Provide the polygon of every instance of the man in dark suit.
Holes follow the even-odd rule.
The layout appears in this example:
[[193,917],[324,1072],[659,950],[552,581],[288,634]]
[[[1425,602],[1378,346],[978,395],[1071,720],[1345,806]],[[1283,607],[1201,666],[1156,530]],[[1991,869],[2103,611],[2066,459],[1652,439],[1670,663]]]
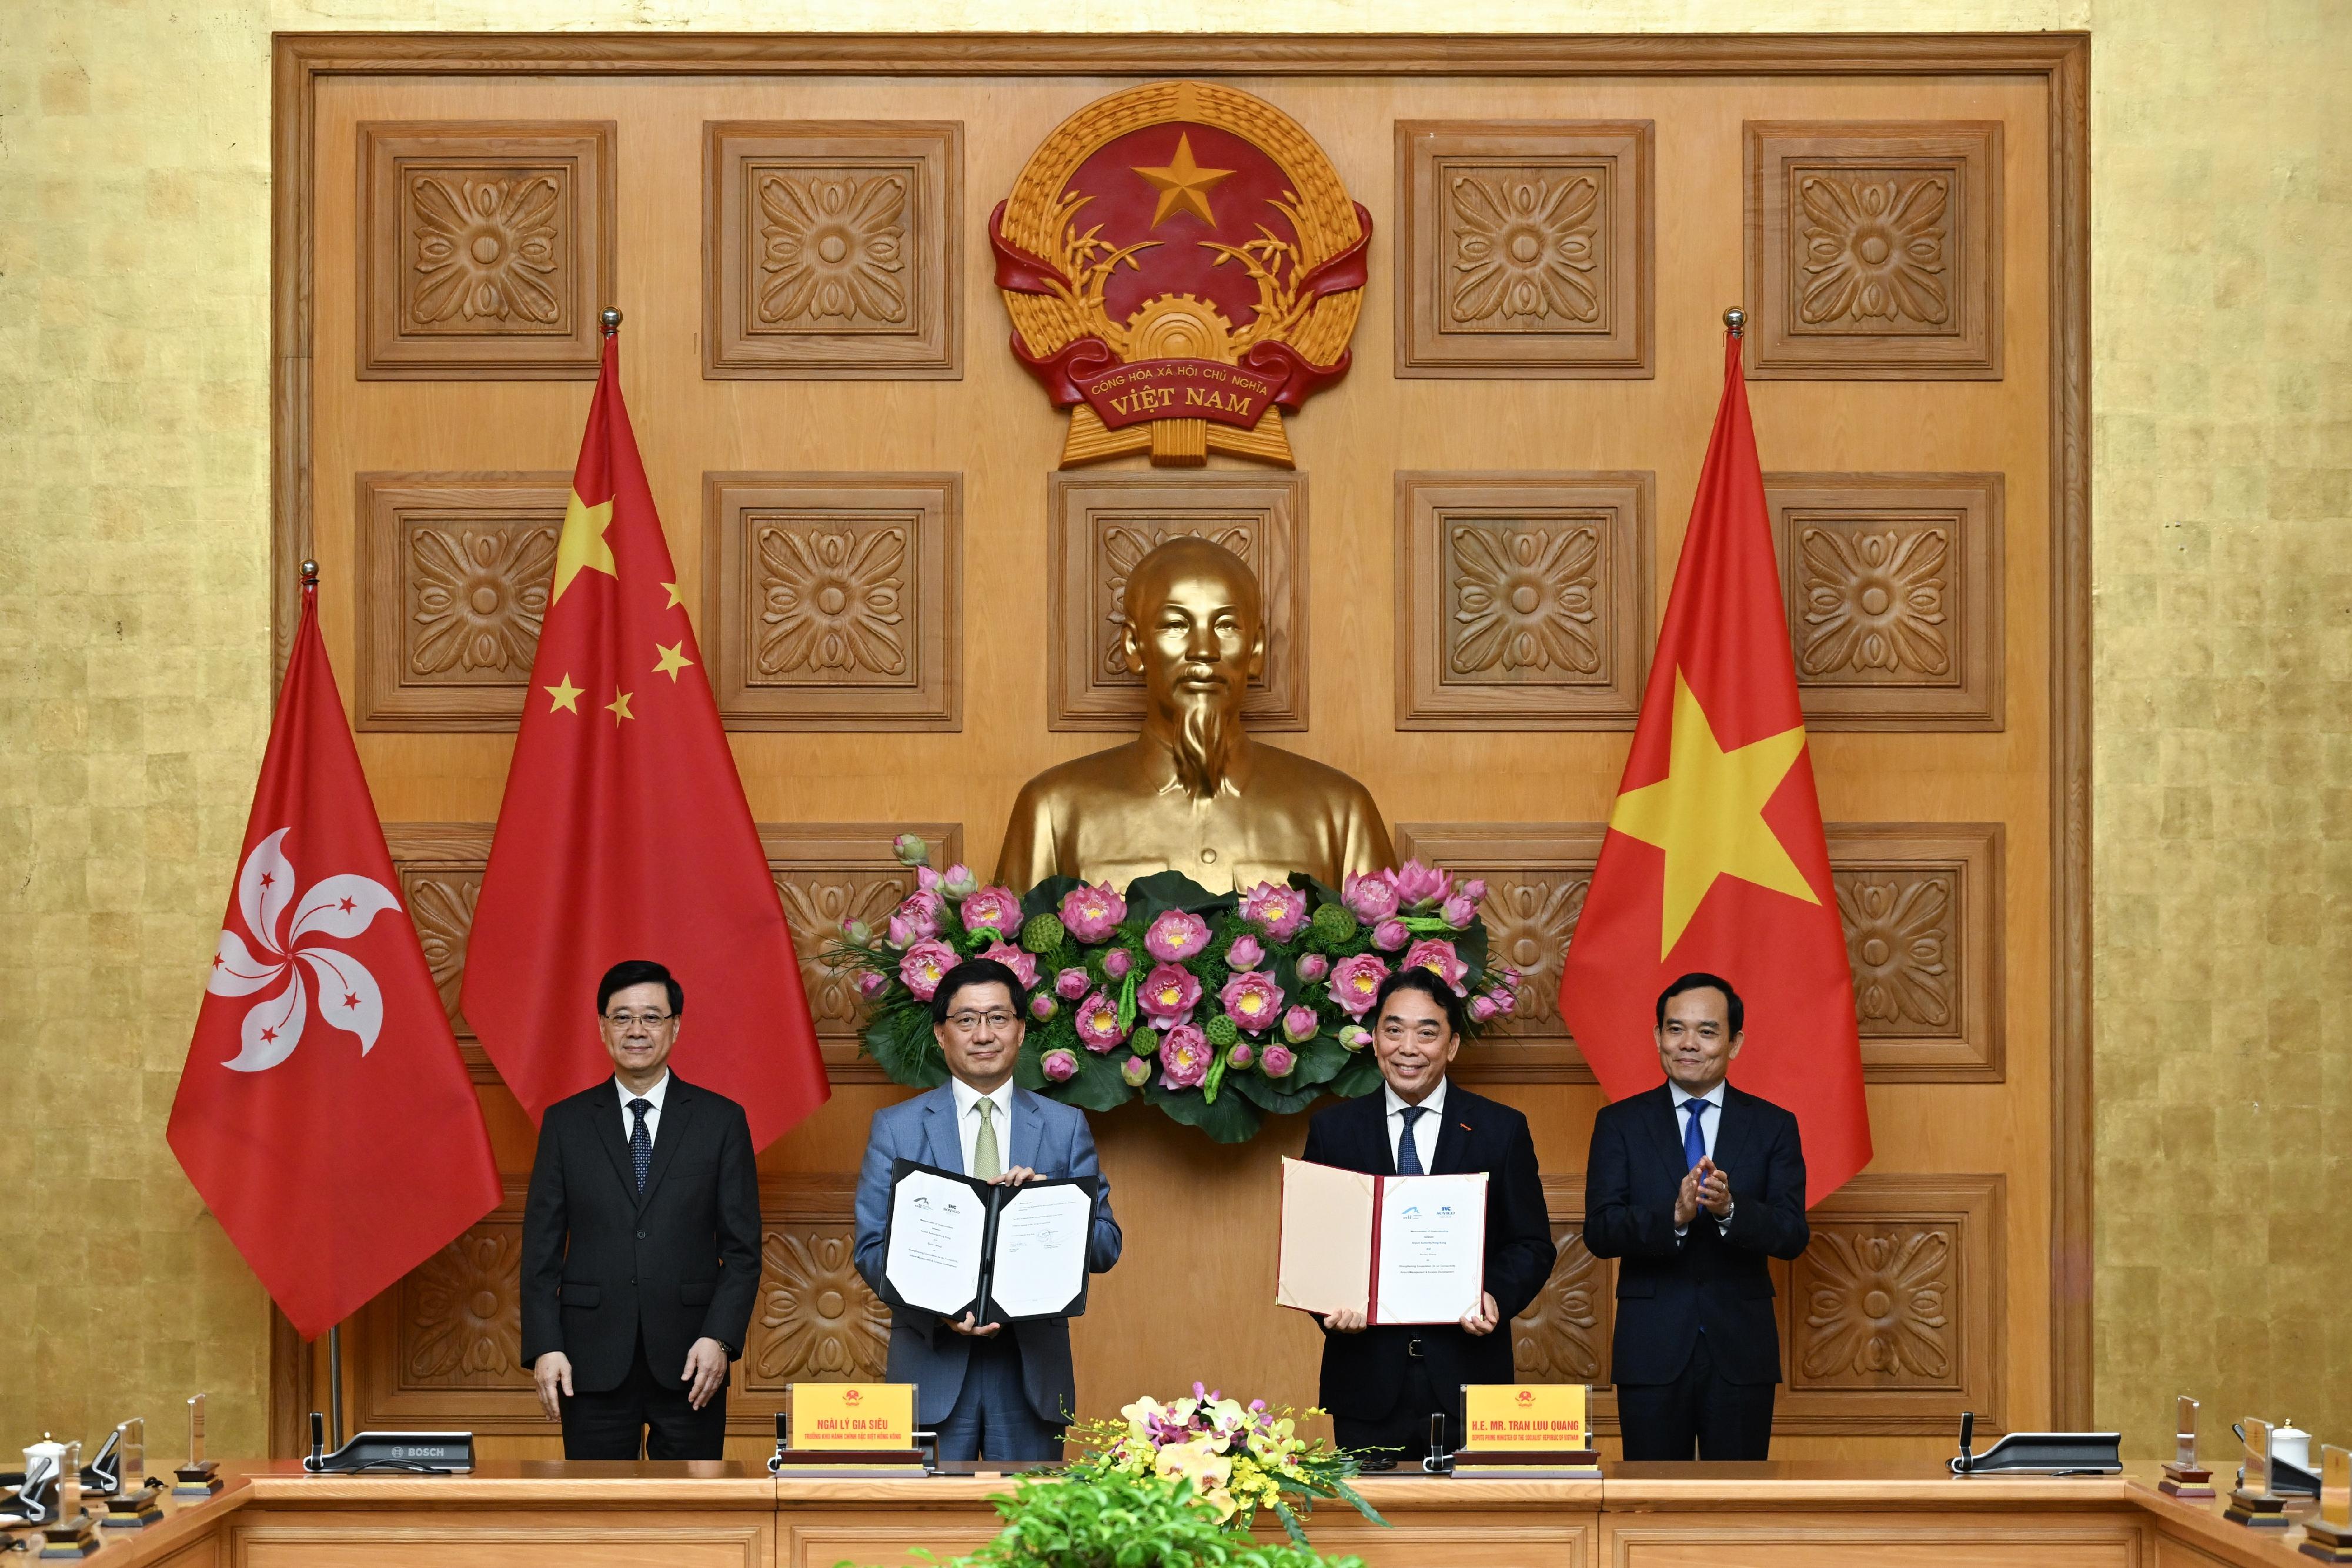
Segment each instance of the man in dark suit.
[[1374,1010],[1373,1050],[1385,1083],[1380,1092],[1329,1106],[1310,1120],[1303,1158],[1310,1162],[1381,1176],[1488,1172],[1483,1301],[1457,1324],[1367,1326],[1363,1313],[1349,1311],[1326,1317],[1318,1403],[1333,1416],[1337,1441],[1347,1448],[1391,1450],[1410,1458],[1425,1450],[1434,1414],[1445,1416],[1447,1447],[1459,1446],[1462,1385],[1513,1382],[1513,1347],[1507,1323],[1530,1303],[1551,1272],[1557,1254],[1529,1130],[1522,1113],[1450,1084],[1445,1071],[1460,1047],[1463,1021],[1462,999],[1431,970],[1415,967],[1390,975]]
[[1598,1258],[1621,1258],[1612,1361],[1627,1460],[1690,1460],[1767,1458],[1780,1360],[1767,1258],[1794,1259],[1806,1249],[1805,1173],[1798,1121],[1788,1111],[1727,1084],[1726,1075],[1743,1041],[1744,1006],[1729,982],[1712,975],[1693,972],[1672,982],[1657,999],[1655,1038],[1667,1082],[1602,1108],[1594,1123],[1587,1179],[1586,1246]]
[[608,970],[598,988],[599,1028],[616,1075],[546,1110],[524,1211],[520,1345],[548,1417],[562,1422],[566,1458],[721,1458],[729,1364],[741,1351],[759,1282],[761,1238],[757,1176],[745,1113],[734,1101],[681,1081],[666,1065],[682,1027],[683,989],[661,964],[632,959]]

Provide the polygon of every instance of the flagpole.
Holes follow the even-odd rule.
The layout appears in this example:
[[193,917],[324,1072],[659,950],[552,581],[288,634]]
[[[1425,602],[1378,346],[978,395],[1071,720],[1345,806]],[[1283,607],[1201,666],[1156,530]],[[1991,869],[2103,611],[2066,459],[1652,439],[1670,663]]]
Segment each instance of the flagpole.
[[[331,1446],[337,1448],[342,1447],[344,1421],[341,1330],[339,1324],[330,1329],[328,1339]],[[306,598],[315,594],[320,570],[315,559],[304,559],[299,566],[300,585]]]

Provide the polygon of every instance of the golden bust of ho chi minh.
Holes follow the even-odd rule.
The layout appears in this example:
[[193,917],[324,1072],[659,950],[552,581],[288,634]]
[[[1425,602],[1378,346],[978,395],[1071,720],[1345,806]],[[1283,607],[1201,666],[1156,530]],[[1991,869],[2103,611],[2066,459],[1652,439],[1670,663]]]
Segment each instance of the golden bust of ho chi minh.
[[1119,886],[1161,870],[1177,869],[1213,892],[1282,880],[1301,870],[1336,887],[1345,873],[1388,867],[1394,858],[1382,819],[1364,785],[1335,768],[1250,738],[1241,720],[1246,685],[1264,663],[1265,640],[1259,585],[1251,569],[1232,552],[1207,539],[1187,537],[1162,543],[1137,564],[1125,587],[1123,643],[1128,667],[1145,678],[1148,703],[1140,734],[1131,742],[1049,768],[1027,782],[1012,810],[997,875],[999,883],[1023,889],[1057,873]]

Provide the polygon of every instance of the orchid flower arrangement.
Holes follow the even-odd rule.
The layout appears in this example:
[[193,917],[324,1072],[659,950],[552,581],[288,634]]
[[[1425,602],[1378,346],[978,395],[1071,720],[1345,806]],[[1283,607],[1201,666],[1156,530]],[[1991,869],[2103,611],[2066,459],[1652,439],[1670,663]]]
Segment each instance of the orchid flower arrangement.
[[1163,1404],[1146,1396],[1123,1408],[1120,1420],[1101,1419],[1072,1427],[1068,1437],[1084,1451],[1067,1470],[1075,1479],[1152,1476],[1185,1479],[1222,1521],[1245,1530],[1261,1510],[1274,1511],[1293,1541],[1305,1542],[1301,1518],[1318,1499],[1342,1498],[1375,1523],[1385,1523],[1349,1484],[1360,1469],[1354,1456],[1322,1440],[1308,1441],[1296,1433],[1302,1412],[1269,1409],[1263,1399],[1246,1406],[1195,1383],[1192,1396]]
[[947,971],[967,957],[994,957],[1014,971],[1028,996],[1029,1026],[1015,1075],[1022,1086],[1091,1111],[1109,1111],[1139,1093],[1178,1121],[1201,1127],[1218,1142],[1246,1141],[1267,1115],[1298,1112],[1320,1093],[1357,1096],[1378,1086],[1368,1014],[1386,977],[1400,967],[1426,967],[1463,997],[1471,1036],[1516,1011],[1522,977],[1514,968],[1487,967],[1486,933],[1477,911],[1486,886],[1412,860],[1401,868],[1348,876],[1337,892],[1307,877],[1216,894],[1171,871],[1120,889],[1056,876],[1023,894],[981,883],[964,865],[933,868],[927,842],[908,833],[896,845],[919,883],[881,928],[846,921],[825,959],[856,974],[867,1010],[863,1049],[895,1082],[926,1088],[945,1081],[946,1065],[932,1034],[928,1005]]

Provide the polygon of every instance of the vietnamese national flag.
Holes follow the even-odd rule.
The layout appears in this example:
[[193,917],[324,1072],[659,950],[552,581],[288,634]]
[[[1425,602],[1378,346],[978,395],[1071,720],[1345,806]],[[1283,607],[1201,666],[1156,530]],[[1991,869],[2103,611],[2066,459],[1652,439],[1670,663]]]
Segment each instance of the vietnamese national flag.
[[200,1195],[289,1322],[308,1340],[332,1328],[496,1207],[502,1191],[479,1107],[398,884],[315,621],[315,584],[309,582],[201,1010],[168,1125],[168,1141]]
[[1745,1001],[1745,1042],[1728,1074],[1735,1084],[1790,1110],[1800,1121],[1808,1174],[1808,1204],[1820,1202],[1872,1157],[1850,965],[1832,883],[1737,338],[1727,340],[1723,393],[1621,788],[1560,980],[1559,1012],[1612,1101],[1655,1086],[1664,1079],[1653,1036],[1655,998],[1678,975],[1705,970],[1731,981]]
[[820,1105],[830,1093],[788,925],[728,746],[620,392],[616,338],[608,330],[499,821],[468,941],[461,1008],[508,1085],[535,1122],[550,1104],[613,1074],[594,1021],[597,981],[614,963],[638,957],[664,963],[683,985],[687,1005],[672,1064],[683,1078],[732,1098],[744,1107],[755,1147],[765,1146]]

